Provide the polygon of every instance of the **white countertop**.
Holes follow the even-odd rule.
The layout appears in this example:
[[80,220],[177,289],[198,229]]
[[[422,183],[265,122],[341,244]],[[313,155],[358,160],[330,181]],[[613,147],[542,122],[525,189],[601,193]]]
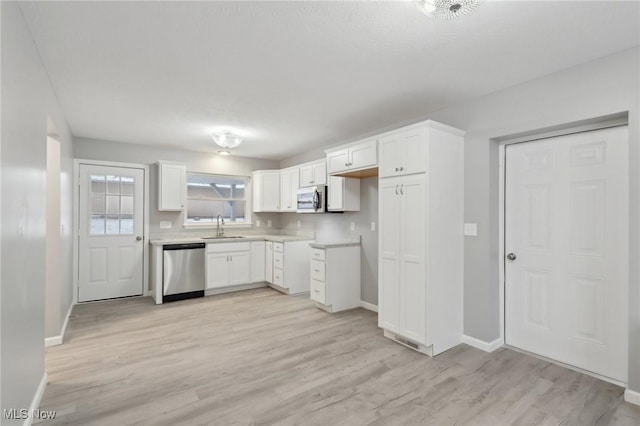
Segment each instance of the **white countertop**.
[[224,243],[250,241],[271,241],[275,242],[298,241],[307,241],[312,240],[315,238],[308,236],[276,235],[243,235],[242,238],[203,238],[203,235],[185,236],[175,236],[163,238],[155,238],[150,240],[150,245],[184,244],[191,243]]
[[360,241],[356,240],[357,241],[351,240],[346,240],[342,241],[313,241],[308,244],[313,248],[318,248],[322,249],[338,247],[342,247],[359,246],[361,245]]

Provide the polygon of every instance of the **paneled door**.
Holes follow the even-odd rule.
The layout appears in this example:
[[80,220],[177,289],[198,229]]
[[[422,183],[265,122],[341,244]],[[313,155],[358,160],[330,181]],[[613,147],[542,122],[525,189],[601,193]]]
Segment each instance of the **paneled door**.
[[623,126],[506,146],[505,213],[505,335],[507,344],[623,382],[627,382],[628,346],[628,239],[629,225],[627,127]]
[[79,266],[78,301],[82,302],[130,296],[143,294],[143,266],[144,244],[143,232],[144,216],[144,169],[81,164],[80,168],[79,183]]

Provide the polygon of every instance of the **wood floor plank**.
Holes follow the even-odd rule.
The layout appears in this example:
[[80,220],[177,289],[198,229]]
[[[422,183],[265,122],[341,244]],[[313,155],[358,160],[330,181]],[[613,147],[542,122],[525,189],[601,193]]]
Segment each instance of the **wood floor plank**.
[[134,298],[74,306],[64,345],[47,348],[46,364],[49,380],[40,409],[57,411],[57,417],[46,424],[94,425],[185,425],[208,424],[231,425],[454,425],[530,425],[555,424],[640,426],[640,408],[623,402],[622,388],[505,348],[489,354],[462,344],[432,359],[384,338],[377,324],[377,314],[360,309],[332,314],[317,309],[307,298],[286,296],[265,288],[155,306],[150,298]]

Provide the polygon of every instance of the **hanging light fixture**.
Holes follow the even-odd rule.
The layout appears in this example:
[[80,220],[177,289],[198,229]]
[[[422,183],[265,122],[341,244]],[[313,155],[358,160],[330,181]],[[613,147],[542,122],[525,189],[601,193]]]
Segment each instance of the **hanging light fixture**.
[[417,0],[418,9],[431,18],[449,20],[467,14],[474,10],[482,0]]
[[231,149],[236,147],[240,145],[243,140],[241,136],[234,134],[229,131],[224,131],[219,133],[214,133],[211,135],[215,143],[221,147],[227,149]]

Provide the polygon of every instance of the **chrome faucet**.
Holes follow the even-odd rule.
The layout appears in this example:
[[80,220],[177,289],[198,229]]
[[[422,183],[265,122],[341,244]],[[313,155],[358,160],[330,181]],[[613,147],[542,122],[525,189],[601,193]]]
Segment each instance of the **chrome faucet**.
[[221,224],[224,225],[224,220],[221,214],[218,214],[216,219],[217,221],[217,227],[216,236],[218,237],[222,237],[224,234],[224,230],[222,226],[221,228]]

